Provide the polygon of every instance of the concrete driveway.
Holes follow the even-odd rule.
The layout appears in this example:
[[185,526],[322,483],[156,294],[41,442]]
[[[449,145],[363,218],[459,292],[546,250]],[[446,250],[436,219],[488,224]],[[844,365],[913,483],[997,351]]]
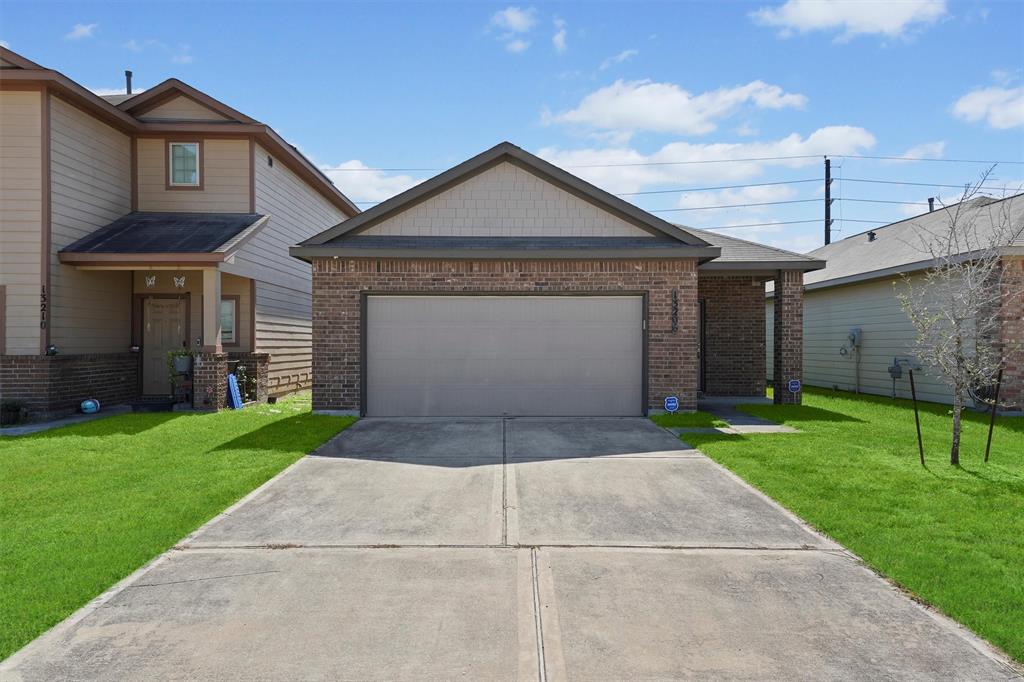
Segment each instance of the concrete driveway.
[[1012,679],[1015,671],[969,632],[915,604],[843,551],[713,462],[644,419],[531,419],[364,420],[291,468],[0,666],[0,679],[461,679],[620,680],[686,678],[799,679]]

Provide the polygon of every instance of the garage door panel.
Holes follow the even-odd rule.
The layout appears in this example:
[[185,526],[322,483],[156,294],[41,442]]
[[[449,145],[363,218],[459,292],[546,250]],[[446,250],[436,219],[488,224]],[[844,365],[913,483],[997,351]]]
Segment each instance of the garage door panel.
[[375,416],[573,415],[635,415],[641,413],[642,363],[642,299],[638,297],[479,297],[370,296],[367,307],[367,414]]

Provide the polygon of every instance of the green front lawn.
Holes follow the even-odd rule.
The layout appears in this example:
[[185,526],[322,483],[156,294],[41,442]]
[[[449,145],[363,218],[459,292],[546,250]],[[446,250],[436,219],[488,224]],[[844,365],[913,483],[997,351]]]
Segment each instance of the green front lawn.
[[1024,661],[1024,418],[998,419],[989,464],[983,461],[988,416],[972,412],[965,417],[960,468],[949,466],[950,419],[945,406],[925,405],[921,420],[928,468],[920,467],[913,414],[908,401],[813,390],[805,393],[803,406],[746,405],[745,412],[796,427],[803,433],[759,435],[686,434],[685,440],[728,468],[849,549],[896,583],[965,625],[1019,661]]
[[167,413],[125,414],[23,437],[0,437],[0,661],[200,526],[219,512],[355,421],[355,419],[312,415],[307,392],[276,403],[214,414]]

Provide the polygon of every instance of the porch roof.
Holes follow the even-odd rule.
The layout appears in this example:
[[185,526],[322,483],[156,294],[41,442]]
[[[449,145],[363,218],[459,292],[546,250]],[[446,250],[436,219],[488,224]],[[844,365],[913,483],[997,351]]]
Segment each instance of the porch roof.
[[69,245],[59,252],[61,262],[73,264],[92,261],[149,260],[205,261],[216,262],[224,260],[253,236],[266,224],[268,217],[264,215],[244,213],[188,213],[132,212]]

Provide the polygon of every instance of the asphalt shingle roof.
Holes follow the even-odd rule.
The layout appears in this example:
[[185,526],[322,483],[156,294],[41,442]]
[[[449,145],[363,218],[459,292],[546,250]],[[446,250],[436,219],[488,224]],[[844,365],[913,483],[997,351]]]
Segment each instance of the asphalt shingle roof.
[[712,245],[721,248],[721,255],[712,262],[716,263],[731,262],[729,263],[790,262],[797,264],[803,264],[824,258],[814,254],[804,255],[769,246],[706,230],[679,225],[680,228],[697,236]]
[[215,252],[245,230],[265,217],[259,214],[217,213],[169,213],[135,212],[122,217],[64,248],[63,252],[84,253],[210,253]]
[[[876,237],[869,242],[868,232],[856,234],[810,252],[808,256],[828,261],[825,269],[805,274],[804,285],[829,286],[828,282],[861,276],[866,278],[876,271],[881,276],[896,272],[906,272],[930,267],[932,258],[921,238],[946,231],[958,203],[931,212],[870,230]],[[962,209],[961,226],[973,222],[979,241],[986,242],[994,233],[995,229],[1007,219],[1016,231],[1016,237],[1009,246],[1024,248],[1024,193],[1000,200],[982,197],[971,200]]]

